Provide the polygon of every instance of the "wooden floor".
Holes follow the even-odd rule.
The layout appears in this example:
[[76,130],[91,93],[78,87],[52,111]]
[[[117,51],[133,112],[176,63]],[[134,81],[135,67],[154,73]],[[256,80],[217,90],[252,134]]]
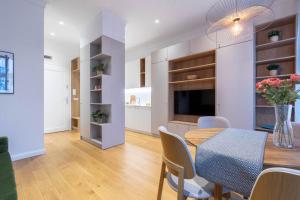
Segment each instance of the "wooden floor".
[[[66,200],[130,200],[152,200],[156,199],[161,160],[161,147],[159,138],[128,132],[126,134],[126,144],[104,151],[97,148],[83,141],[79,140],[79,133],[75,132],[66,132],[62,133],[48,134],[45,137],[46,155],[18,161],[14,162],[14,166],[18,191],[19,199],[24,200],[53,200],[57,199]],[[165,182],[162,200],[172,200],[176,199],[176,193],[171,190]]]

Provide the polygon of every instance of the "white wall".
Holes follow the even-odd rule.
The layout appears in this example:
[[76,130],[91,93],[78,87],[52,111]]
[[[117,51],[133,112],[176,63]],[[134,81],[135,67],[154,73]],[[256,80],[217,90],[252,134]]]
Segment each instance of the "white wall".
[[[45,73],[49,72],[50,71],[57,71],[65,73],[66,75],[65,77],[67,82],[68,88],[71,88],[71,60],[77,57],[79,57],[80,49],[78,44],[68,43],[60,41],[56,41],[55,38],[51,39],[47,38],[44,43],[45,44],[44,49],[44,54],[52,57],[52,59],[46,59],[44,60],[45,68]],[[68,125],[67,129],[71,129],[71,95],[71,89],[69,89],[68,98],[68,105],[66,109],[67,111]],[[55,127],[50,127],[45,124],[45,129],[47,128],[48,129],[44,131],[53,130],[55,130]],[[45,104],[45,110],[47,110],[47,104]],[[65,85],[60,86],[65,88]]]
[[43,122],[43,82],[44,78],[43,59],[43,52],[44,44],[43,40],[44,32],[44,7],[40,4],[32,3],[22,0],[1,0],[0,12],[1,24],[0,38],[1,50],[12,52],[15,54],[15,64],[14,68],[15,76],[14,84],[15,88],[15,93],[11,95],[0,94],[0,136],[9,136],[9,150],[14,160],[41,154],[45,153],[44,145]]

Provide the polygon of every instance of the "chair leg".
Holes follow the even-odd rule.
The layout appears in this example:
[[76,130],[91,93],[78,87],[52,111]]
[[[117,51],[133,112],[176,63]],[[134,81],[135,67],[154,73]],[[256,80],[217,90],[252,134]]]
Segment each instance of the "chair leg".
[[157,200],[161,200],[163,187],[164,180],[165,176],[166,164],[163,162],[162,161],[161,171],[159,183],[158,193],[157,196]]
[[181,169],[178,174],[178,194],[177,199],[180,200],[184,200],[185,198],[183,193],[184,189],[184,171],[185,170]]

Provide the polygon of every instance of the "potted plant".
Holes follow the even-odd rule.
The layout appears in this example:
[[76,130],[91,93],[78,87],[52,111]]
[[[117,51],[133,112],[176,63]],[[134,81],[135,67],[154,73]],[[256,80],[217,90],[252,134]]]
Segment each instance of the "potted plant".
[[268,33],[268,37],[271,42],[275,42],[279,41],[280,31],[276,30],[273,30]]
[[95,74],[98,75],[102,75],[105,71],[107,67],[107,65],[103,63],[101,63],[93,67],[93,72],[97,73]]
[[105,113],[100,111],[100,110],[96,110],[98,111],[92,112],[92,117],[94,121],[94,122],[101,123],[107,123],[108,119],[108,115]]
[[273,132],[273,144],[278,147],[287,148],[293,148],[294,144],[294,139],[292,127],[291,122],[292,105],[296,100],[300,99],[300,95],[299,94],[300,90],[295,90],[294,87],[296,83],[300,83],[300,75],[292,74],[289,79],[283,79],[283,80],[276,78],[272,78],[263,80],[257,83],[256,86],[257,93],[261,94],[261,96],[265,98],[268,102],[275,107],[275,113],[276,123]]
[[269,71],[270,76],[274,76],[278,75],[278,71],[280,67],[280,65],[276,64],[271,64],[267,66],[267,70]]

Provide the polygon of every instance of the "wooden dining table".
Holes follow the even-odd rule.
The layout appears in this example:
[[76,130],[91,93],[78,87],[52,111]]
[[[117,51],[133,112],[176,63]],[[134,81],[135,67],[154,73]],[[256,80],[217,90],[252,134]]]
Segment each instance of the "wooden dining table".
[[[264,158],[264,168],[275,167],[283,167],[287,168],[300,169],[300,140],[295,138],[295,147],[292,149],[285,149],[279,148],[274,146],[272,142],[272,134],[268,134],[268,136],[265,147]],[[186,141],[192,145],[196,146],[203,143],[208,139],[223,131],[223,128],[211,128],[209,129],[195,129],[190,131],[185,134]],[[222,189],[223,189],[221,185],[215,182],[214,199],[217,200],[222,200]]]

